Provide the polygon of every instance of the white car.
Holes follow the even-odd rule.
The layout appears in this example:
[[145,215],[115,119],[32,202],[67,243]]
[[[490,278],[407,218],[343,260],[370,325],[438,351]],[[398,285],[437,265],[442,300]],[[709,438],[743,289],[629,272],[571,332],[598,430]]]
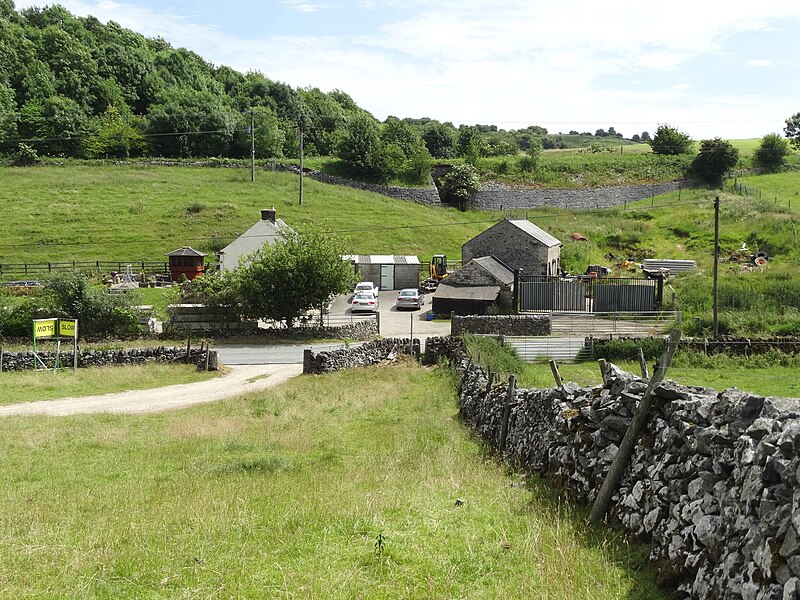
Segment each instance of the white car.
[[424,294],[415,288],[407,288],[399,291],[396,301],[396,309],[405,308],[411,308],[416,310],[422,308],[425,301]]
[[363,292],[359,293],[356,293],[353,298],[351,304],[351,313],[360,312],[371,312],[376,313],[379,309],[379,299],[371,293],[367,292]]
[[372,293],[373,297],[377,298],[379,294],[379,290],[377,286],[375,286],[373,282],[365,281],[366,282],[361,282],[356,285],[354,291],[354,295],[361,293]]

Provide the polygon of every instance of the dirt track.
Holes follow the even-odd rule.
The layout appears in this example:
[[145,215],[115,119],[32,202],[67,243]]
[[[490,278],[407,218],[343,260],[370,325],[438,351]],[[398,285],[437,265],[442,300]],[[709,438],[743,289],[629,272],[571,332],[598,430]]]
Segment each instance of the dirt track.
[[4,406],[0,406],[0,416],[23,415],[38,415],[61,416],[92,413],[115,413],[138,414],[160,412],[213,401],[270,388],[302,373],[302,365],[295,364],[267,365],[245,365],[228,367],[229,373],[224,376],[201,382],[150,389],[121,392],[101,395],[24,403]]

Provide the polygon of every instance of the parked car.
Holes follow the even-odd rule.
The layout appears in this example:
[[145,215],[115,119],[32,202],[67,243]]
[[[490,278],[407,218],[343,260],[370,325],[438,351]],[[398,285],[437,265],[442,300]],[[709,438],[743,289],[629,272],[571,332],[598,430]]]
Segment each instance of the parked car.
[[371,293],[376,299],[379,294],[379,290],[377,286],[372,282],[366,281],[357,283],[354,290],[354,295],[361,293]]
[[396,300],[396,305],[397,309],[404,308],[420,309],[425,302],[424,295],[420,290],[414,288],[401,289]]
[[351,303],[351,312],[378,312],[379,306],[379,301],[376,296],[369,292],[363,292],[355,294]]

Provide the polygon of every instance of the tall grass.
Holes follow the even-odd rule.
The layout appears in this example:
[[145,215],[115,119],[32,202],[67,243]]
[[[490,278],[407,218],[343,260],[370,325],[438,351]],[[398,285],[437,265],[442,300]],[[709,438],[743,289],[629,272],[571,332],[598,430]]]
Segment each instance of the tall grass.
[[103,416],[62,419],[20,418],[0,420],[5,455],[0,467],[0,568],[0,595],[5,597],[150,598],[199,597],[408,598],[663,598],[643,564],[646,553],[610,529],[586,527],[583,512],[564,502],[537,479],[523,480],[493,460],[455,418],[456,405],[449,379],[415,366],[376,367],[321,377],[304,377],[264,393],[171,413],[143,417]]

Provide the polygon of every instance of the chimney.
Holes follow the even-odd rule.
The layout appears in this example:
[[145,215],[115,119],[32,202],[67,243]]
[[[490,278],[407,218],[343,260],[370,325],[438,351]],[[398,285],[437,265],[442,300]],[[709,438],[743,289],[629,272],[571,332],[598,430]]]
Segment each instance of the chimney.
[[269,222],[275,223],[276,219],[276,210],[274,206],[270,209],[261,209],[261,216],[262,220],[267,221],[271,221]]

